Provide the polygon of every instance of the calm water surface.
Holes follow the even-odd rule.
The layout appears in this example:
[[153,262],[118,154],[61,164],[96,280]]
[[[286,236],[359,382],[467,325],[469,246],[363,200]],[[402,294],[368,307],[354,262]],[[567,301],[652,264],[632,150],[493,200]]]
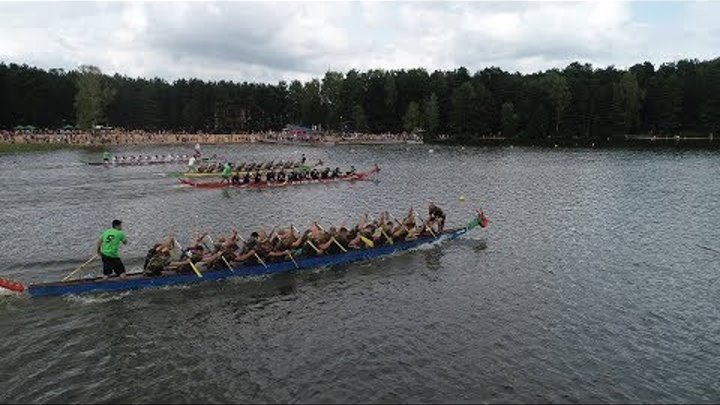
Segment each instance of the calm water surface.
[[[322,148],[291,146],[207,146],[206,152],[232,156],[235,160],[298,159],[301,153],[344,168],[351,163],[361,170],[377,162],[382,169],[377,181],[301,187],[269,191],[193,190],[180,187],[163,173],[180,168],[167,165],[121,168],[89,167],[79,161],[97,159],[100,153],[80,150],[0,155],[0,276],[31,282],[58,280],[93,254],[95,239],[113,218],[123,219],[131,242],[122,251],[127,266],[137,271],[147,248],[172,230],[184,244],[195,231],[208,230],[216,237],[236,227],[247,232],[262,225],[355,222],[362,211],[375,215],[386,208],[398,217],[411,205],[424,209],[431,199],[447,211],[449,226],[466,224],[474,207],[482,206],[492,219],[488,230],[477,230],[462,239],[371,262],[301,273],[119,294],[52,298],[0,297],[0,403],[121,402],[140,403],[309,402],[717,402],[720,398],[720,321],[718,276],[720,255],[720,155],[716,152],[498,148],[404,147],[337,146]],[[185,147],[116,148],[115,153],[189,153]]]

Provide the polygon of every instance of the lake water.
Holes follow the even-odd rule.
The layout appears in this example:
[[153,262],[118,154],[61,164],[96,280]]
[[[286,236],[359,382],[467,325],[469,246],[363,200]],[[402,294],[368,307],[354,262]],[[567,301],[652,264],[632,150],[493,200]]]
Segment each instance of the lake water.
[[[447,212],[447,226],[465,225],[475,207],[482,207],[491,219],[488,229],[474,231],[459,240],[374,261],[300,273],[128,293],[56,298],[0,297],[0,403],[121,402],[140,403],[313,402],[717,402],[720,397],[720,317],[718,273],[720,269],[720,153],[711,151],[490,148],[415,146],[304,146],[237,145],[208,147],[203,151],[232,157],[234,161],[299,158],[302,153],[343,169],[353,163],[360,171],[378,162],[382,170],[375,181],[305,186],[267,191],[185,189],[163,173],[181,168],[169,165],[120,168],[90,167],[79,162],[99,159],[100,152],[80,150],[0,155],[0,276],[28,282],[56,281],[93,255],[95,240],[113,218],[122,218],[131,243],[121,249],[129,270],[138,270],[148,247],[172,230],[185,245],[194,231],[209,231],[216,238],[236,227],[246,234],[262,225],[355,222],[363,210],[374,216],[386,209],[400,217],[411,205],[424,212],[430,199]],[[188,147],[118,147],[114,153],[191,153]]]

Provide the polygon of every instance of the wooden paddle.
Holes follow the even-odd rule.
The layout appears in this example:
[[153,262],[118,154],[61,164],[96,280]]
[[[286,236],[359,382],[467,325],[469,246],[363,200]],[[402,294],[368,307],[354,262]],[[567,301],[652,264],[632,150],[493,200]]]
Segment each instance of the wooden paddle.
[[394,242],[393,239],[389,236],[387,234],[383,228],[382,229],[382,225],[380,228],[383,235],[391,245],[395,243]]
[[71,277],[77,272],[84,268],[86,266],[99,257],[99,254],[95,254],[95,255],[80,266],[76,269],[74,270],[65,277],[61,281],[66,281]]
[[[232,267],[223,255],[221,253],[221,257],[224,262],[228,268],[231,272],[235,272],[234,271]],[[210,241],[213,246],[215,246],[215,244],[213,240],[209,234],[208,233],[207,237]]]
[[[336,239],[333,235],[331,235],[331,239],[343,252],[347,252],[347,248],[346,250]],[[319,223],[315,222],[315,225],[319,227],[321,230],[321,231],[326,232],[325,230]]]
[[299,270],[299,266],[295,259],[290,251],[291,250],[286,250],[287,255],[288,255],[294,264],[297,270],[298,268]]
[[[266,269],[267,267],[267,265],[265,263],[255,251],[254,254],[254,255],[260,264],[261,263]],[[238,233],[238,237],[242,240],[244,244],[246,244],[246,240],[240,235]]]
[[[432,236],[436,238],[437,236],[433,230],[427,225],[425,225],[425,229],[429,231],[432,235]],[[414,212],[414,213],[416,216],[420,221],[420,222],[424,224],[424,222],[417,212]]]
[[393,239],[389,236],[387,234],[384,229],[385,224],[386,220],[389,220],[389,216],[390,216],[389,212],[385,211],[385,215],[386,213],[387,215],[384,219],[382,213],[380,216],[380,225],[377,227],[381,230],[381,235],[385,237],[389,244],[394,244],[394,243]]
[[[200,271],[192,261],[192,257],[189,257],[187,263],[189,263],[192,269],[199,278],[203,277],[201,272]],[[175,243],[180,250],[181,254],[182,254],[183,249],[182,247],[176,239],[174,239]]]
[[392,219],[400,225],[404,230],[410,234],[410,230],[401,222],[395,218],[391,213],[390,215],[391,219]]
[[[321,254],[321,251],[314,245],[310,239],[307,239],[305,243],[310,245],[316,252],[316,253]],[[293,230],[294,228],[297,233],[298,231],[298,234],[302,235],[297,228],[293,225]]]

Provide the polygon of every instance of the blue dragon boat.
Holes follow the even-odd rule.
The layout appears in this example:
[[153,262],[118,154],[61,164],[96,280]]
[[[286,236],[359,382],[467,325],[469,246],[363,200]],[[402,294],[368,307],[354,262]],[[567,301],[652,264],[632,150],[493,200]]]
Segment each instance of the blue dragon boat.
[[151,277],[140,274],[130,274],[124,280],[116,277],[107,279],[93,278],[46,283],[30,284],[26,289],[19,283],[3,279],[4,287],[19,292],[25,290],[32,296],[57,296],[69,294],[79,294],[124,291],[158,287],[193,284],[236,277],[265,275],[305,270],[363,261],[390,255],[439,241],[444,241],[456,239],[479,225],[483,227],[487,224],[478,218],[469,223],[465,227],[444,232],[434,236],[422,236],[410,241],[397,242],[367,249],[355,250],[329,255],[306,257],[298,257],[295,262],[287,261],[263,265],[241,266],[232,269],[224,268],[202,271],[202,278],[193,273],[189,274],[176,274]]

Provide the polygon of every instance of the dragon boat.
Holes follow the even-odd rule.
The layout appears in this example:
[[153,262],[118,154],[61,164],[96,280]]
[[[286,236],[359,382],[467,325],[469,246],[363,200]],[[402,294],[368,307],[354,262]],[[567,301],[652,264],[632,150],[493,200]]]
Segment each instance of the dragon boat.
[[[288,171],[308,171],[312,169],[312,167],[307,165],[294,165],[296,166],[286,167],[266,168],[260,169],[237,171],[233,170],[231,174],[238,174],[242,176],[251,173],[253,174],[258,173],[263,175],[273,171],[283,170]],[[222,175],[222,171],[202,172],[193,171],[191,172],[171,172],[167,175],[180,178],[196,178],[219,177]]]
[[114,277],[104,279],[97,277],[66,281],[32,284],[26,287],[22,283],[0,278],[0,287],[19,293],[26,293],[32,296],[58,296],[71,294],[75,295],[91,293],[114,292],[179,285],[195,284],[210,281],[218,281],[230,278],[256,276],[293,272],[370,260],[395,254],[435,242],[455,240],[478,226],[483,228],[487,226],[487,217],[481,214],[471,220],[465,227],[447,230],[440,234],[420,236],[412,240],[401,241],[365,249],[352,250],[329,255],[298,257],[291,261],[238,266],[233,268],[226,267],[203,271],[198,274],[170,274],[152,277],[141,274],[128,274],[125,279]]
[[254,189],[279,188],[298,185],[309,184],[322,184],[343,181],[360,181],[369,180],[372,175],[380,171],[379,167],[376,165],[367,171],[335,177],[299,180],[294,181],[274,182],[261,181],[257,183],[251,180],[249,183],[234,184],[226,182],[196,182],[186,178],[179,179],[181,184],[196,188],[212,189],[223,188]]

